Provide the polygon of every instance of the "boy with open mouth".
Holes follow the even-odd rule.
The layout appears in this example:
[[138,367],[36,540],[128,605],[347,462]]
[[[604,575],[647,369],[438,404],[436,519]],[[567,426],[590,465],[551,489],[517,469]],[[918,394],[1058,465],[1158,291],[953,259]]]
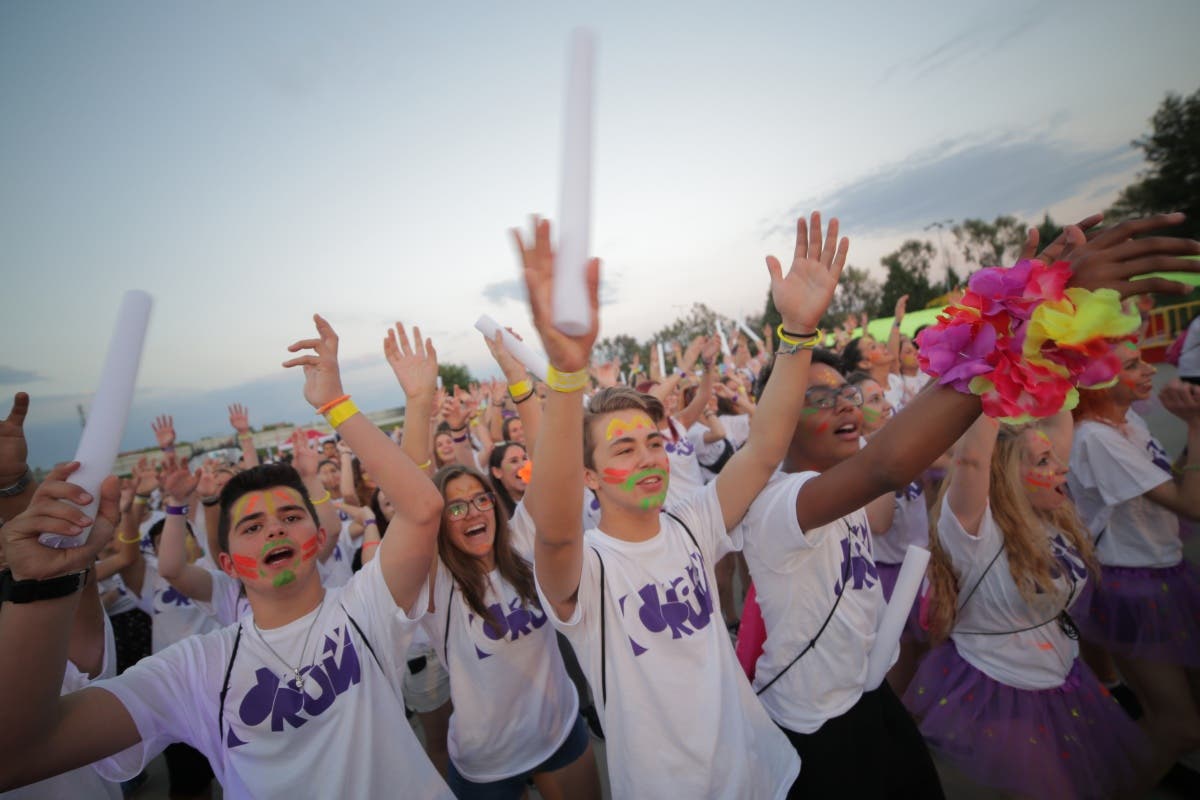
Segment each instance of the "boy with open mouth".
[[[402,787],[408,797],[451,797],[448,789],[422,751],[406,720],[400,692],[406,647],[424,607],[419,602],[435,549],[443,499],[410,458],[359,411],[342,391],[335,331],[317,316],[317,337],[292,344],[290,351],[312,350],[285,363],[305,369],[305,398],[328,418],[395,502],[396,512],[376,558],[341,588],[324,588],[317,572],[317,557],[326,536],[304,483],[293,468],[274,464],[250,469],[231,479],[220,494],[220,569],[241,581],[252,612],[237,625],[182,641],[132,667],[121,676],[59,698],[67,638],[79,594],[61,588],[63,577],[87,568],[112,533],[118,496],[114,477],[104,483],[96,520],[87,519],[65,500],[84,505],[83,491],[67,481],[77,464],[58,466],[38,491],[28,510],[3,528],[12,579],[37,589],[35,602],[5,604],[0,627],[0,703],[6,708],[0,788],[19,786],[90,762],[113,781],[130,777],[170,742],[185,741],[208,757],[227,797],[304,796],[383,797]],[[55,551],[37,542],[40,532],[74,534],[95,523],[84,547]]]

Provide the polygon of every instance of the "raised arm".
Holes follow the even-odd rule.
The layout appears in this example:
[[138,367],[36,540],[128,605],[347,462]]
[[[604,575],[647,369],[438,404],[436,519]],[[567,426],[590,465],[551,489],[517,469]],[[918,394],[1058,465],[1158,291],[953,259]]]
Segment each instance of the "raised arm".
[[[797,499],[798,521],[804,530],[822,526],[868,504],[873,498],[905,486],[964,434],[982,411],[979,398],[932,381],[896,418],[872,438],[864,449],[803,485]],[[1068,285],[1093,290],[1109,287],[1124,297],[1146,291],[1182,294],[1191,290],[1187,285],[1159,277],[1133,282],[1132,277],[1156,271],[1200,272],[1200,262],[1183,257],[1200,253],[1200,242],[1172,237],[1132,238],[1180,223],[1183,214],[1166,214],[1125,222],[1087,238],[1078,227],[1072,226],[1038,257],[1042,262],[1068,261],[1073,273]]]
[[166,461],[161,481],[165,495],[166,515],[158,549],[158,564],[159,574],[178,591],[189,598],[203,602],[210,602],[212,597],[212,577],[208,570],[188,562],[186,551],[187,525],[185,516],[173,510],[187,505],[200,480],[201,470],[193,474],[188,471],[187,466],[171,456]]
[[[0,792],[93,762],[138,743],[138,731],[127,711],[112,693],[90,688],[60,697],[73,629],[81,605],[80,591],[59,598],[19,604],[6,603],[0,616],[0,707],[5,708],[5,723],[0,728]],[[44,531],[72,537],[92,522],[65,499],[84,507],[90,500],[79,487],[65,482],[78,467],[77,462],[56,467],[34,495],[28,508],[1,529],[8,566],[15,580],[44,580],[86,570],[112,535],[117,512],[119,490],[116,477],[107,478],[101,487],[99,508],[88,541],[79,548],[55,549],[42,546],[36,539]]]
[[988,504],[991,461],[999,429],[999,423],[991,418],[981,415],[959,440],[955,448],[954,465],[947,478],[948,485],[946,497],[951,511],[968,534],[976,536]]
[[[758,404],[758,413],[753,417],[747,444],[732,457],[715,480],[727,531],[736,526],[785,456],[803,408],[811,355],[811,348],[781,341],[772,375]],[[838,220],[831,219],[823,241],[820,213],[814,212],[810,221],[799,219],[793,261],[786,275],[775,256],[766,257],[771,281],[771,296],[782,317],[784,332],[805,337],[802,341],[814,346],[820,338],[817,325],[832,298],[845,263],[849,245],[848,239],[838,240]]]
[[[426,420],[432,413],[438,373],[437,354],[432,342],[422,339],[419,327],[413,327],[411,342],[401,323],[396,322],[394,329],[390,329],[383,343],[385,356],[406,396],[405,419]],[[401,449],[428,474],[433,475],[432,439],[429,427],[424,424],[406,425],[401,440]]]
[[[583,545],[582,511],[584,476],[582,437],[583,414],[582,391],[599,323],[599,261],[593,258],[586,267],[592,324],[589,330],[578,336],[569,336],[554,328],[552,316],[554,261],[548,220],[537,220],[532,243],[527,246],[518,230],[512,232],[521,258],[534,323],[551,364],[552,377],[525,502],[536,527],[534,564],[539,587],[561,618],[568,618],[574,611],[582,571]],[[570,376],[566,384],[553,378],[557,375]]]
[[35,486],[27,464],[28,450],[23,425],[30,406],[29,394],[18,392],[14,397],[9,415],[0,424],[0,490],[7,490],[12,493],[0,497],[0,519],[11,519],[21,513],[28,505],[33,495]]
[[289,347],[290,352],[312,349],[313,353],[299,356],[284,363],[285,367],[302,366],[305,374],[304,398],[316,409],[325,409],[337,431],[358,456],[396,508],[378,555],[386,582],[396,604],[402,609],[413,609],[436,552],[436,540],[443,504],[441,495],[413,460],[381,430],[355,408],[344,393],[337,359],[338,337],[327,321],[314,315],[318,338],[298,341]]
[[1162,389],[1159,396],[1164,408],[1182,420],[1187,427],[1187,458],[1175,479],[1163,483],[1147,492],[1146,496],[1154,502],[1193,520],[1200,520],[1200,387],[1175,379]]
[[293,449],[293,466],[297,471],[317,512],[319,526],[326,531],[325,542],[317,556],[322,563],[327,561],[336,548],[341,527],[341,519],[335,506],[331,501],[331,493],[324,487],[319,474],[320,457],[310,444],[306,429],[296,428],[292,433],[290,439]]
[[[537,400],[533,381],[529,378],[525,367],[510,353],[504,344],[501,333],[497,332],[494,339],[484,338],[493,357],[501,369],[508,387],[508,391],[515,405],[524,430],[527,451],[532,452],[537,440],[542,416],[541,404]],[[510,333],[517,336],[510,328]]]
[[248,469],[259,465],[260,463],[254,443],[248,416],[248,408],[236,403],[228,407],[230,423],[236,432],[237,440],[242,452],[243,466]]
[[[710,338],[702,350],[701,359],[704,366],[704,371],[692,402],[680,411],[677,418],[686,431],[700,419],[707,407],[713,391],[713,385],[716,379],[716,358],[719,345],[718,341]],[[672,376],[677,380],[677,376]]]
[[894,316],[887,343],[888,350],[891,355],[891,373],[900,374],[900,360],[901,338],[900,328],[905,312],[909,295],[903,295],[897,301],[894,308]]

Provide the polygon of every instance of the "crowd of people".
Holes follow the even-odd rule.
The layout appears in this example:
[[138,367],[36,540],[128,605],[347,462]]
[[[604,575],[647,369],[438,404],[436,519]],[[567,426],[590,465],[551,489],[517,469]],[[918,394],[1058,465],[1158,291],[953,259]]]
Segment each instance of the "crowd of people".
[[[592,327],[572,336],[555,327],[551,300],[556,273],[548,221],[515,235],[535,327],[551,369],[535,381],[499,337],[484,339],[504,379],[443,392],[434,343],[397,322],[382,349],[407,399],[403,431],[389,437],[358,410],[340,377],[337,333],[321,316],[282,366],[304,371],[304,397],[336,433],[319,444],[298,429],[286,458],[260,464],[245,407],[228,409],[243,454],[237,462],[177,456],[173,420],[164,414],[152,428],[163,455],[102,483],[94,516],[68,462],[34,484],[22,424],[31,400],[21,392],[0,429],[0,511],[4,570],[0,583],[1,797],[118,797],[164,752],[173,798],[210,797],[214,779],[228,797],[411,797],[600,798],[603,767],[612,798],[944,797],[937,761],[1008,797],[1139,797],[1200,743],[1200,572],[1183,558],[1180,519],[1200,520],[1200,378],[1167,382],[1156,399],[1187,426],[1186,450],[1167,454],[1135,409],[1156,393],[1123,297],[1185,289],[1166,279],[1130,280],[1149,271],[1200,270],[1200,242],[1158,235],[1178,214],[1107,225],[1089,217],[1041,249],[1033,230],[1016,267],[981,271],[938,324],[915,339],[902,335],[903,300],[887,340],[818,329],[837,286],[850,242],[816,213],[799,221],[791,265],[767,257],[772,299],[783,321],[758,341],[700,336],[642,364],[597,360],[599,261],[587,264]],[[868,667],[883,613],[910,544],[932,551],[927,573],[884,682],[869,686]],[[38,541],[42,533],[81,537],[82,546],[57,550]]]

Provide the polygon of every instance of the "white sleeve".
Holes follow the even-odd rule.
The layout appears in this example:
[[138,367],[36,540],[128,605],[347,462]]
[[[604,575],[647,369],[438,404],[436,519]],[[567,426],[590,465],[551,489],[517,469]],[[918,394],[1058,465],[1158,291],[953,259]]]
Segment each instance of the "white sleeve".
[[1144,494],[1151,489],[1171,480],[1170,476],[1165,473],[1116,430],[1100,425],[1086,424],[1077,430],[1077,438],[1070,459],[1070,468],[1076,479],[1083,487],[1096,490],[1107,505],[1117,505]]
[[787,571],[796,553],[812,548],[817,542],[810,539],[800,527],[797,517],[797,500],[800,489],[810,479],[819,474],[814,472],[788,474],[776,473],[751,505],[739,529],[760,556],[759,560],[769,568],[777,567],[782,571]]
[[428,579],[423,585],[411,611],[401,608],[397,605],[382,573],[381,559],[377,556],[362,567],[342,589],[340,600],[346,612],[361,628],[377,656],[394,675],[403,675],[404,656],[417,623],[424,614],[427,607],[429,592]]
[[236,623],[239,617],[238,609],[242,586],[241,582],[231,577],[221,570],[209,570],[212,583],[211,598],[208,603],[196,602],[197,607],[214,618],[221,626],[226,626]]
[[569,638],[586,637],[588,628],[591,622],[599,618],[601,567],[600,557],[597,552],[587,541],[585,536],[583,547],[583,562],[575,607],[570,617],[566,619],[561,619],[550,602],[543,593],[535,574],[535,583],[540,604],[554,626]]
[[512,519],[508,521],[510,536],[510,541],[513,548],[519,555],[532,563],[535,541],[536,527],[522,500],[517,505]]

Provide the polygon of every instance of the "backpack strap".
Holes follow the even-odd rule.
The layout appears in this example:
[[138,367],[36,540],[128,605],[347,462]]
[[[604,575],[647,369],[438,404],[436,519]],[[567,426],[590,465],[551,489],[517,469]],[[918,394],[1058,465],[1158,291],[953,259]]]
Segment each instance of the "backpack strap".
[[370,641],[354,618],[348,611],[343,604],[340,604],[343,610],[351,624],[368,649],[383,674],[387,674]]
[[242,626],[239,622],[235,638],[231,655],[224,674],[222,688],[219,695],[218,731],[221,742],[225,741],[225,734],[223,728],[223,719],[225,702],[230,686],[230,679],[232,670],[237,654],[242,634]]
[[446,664],[448,670],[448,637],[450,628],[451,616],[451,606],[454,593],[454,582],[453,579],[449,581],[450,585],[446,608],[446,620],[444,632],[443,647],[443,652],[445,655]]
[[687,524],[678,516],[664,508],[662,512],[682,526],[690,540],[703,557],[703,552],[699,545],[697,540]]
[[601,691],[602,701],[607,709],[606,658],[606,644],[605,581],[605,571],[604,562],[597,548],[591,547],[598,560],[600,568],[600,616],[601,638]]

